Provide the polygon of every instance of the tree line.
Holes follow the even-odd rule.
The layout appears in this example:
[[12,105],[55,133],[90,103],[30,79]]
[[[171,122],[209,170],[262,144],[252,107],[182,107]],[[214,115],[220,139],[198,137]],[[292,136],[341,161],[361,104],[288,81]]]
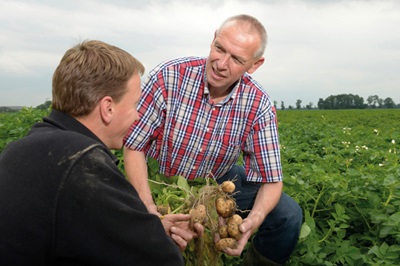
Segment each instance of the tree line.
[[[312,102],[302,107],[302,100],[298,99],[295,104],[295,106],[290,105],[286,109],[285,103],[281,100],[280,110],[290,109],[316,109],[314,108],[323,109],[348,109],[385,108],[400,108],[400,104],[396,104],[392,98],[388,97],[384,99],[379,97],[378,95],[372,95],[367,98],[365,103],[363,96],[362,98],[358,95],[348,94],[341,94],[337,95],[331,95],[324,99],[320,98],[315,108]],[[277,101],[274,101],[274,106],[278,107]]]
[[[286,109],[285,103],[281,100],[280,108],[281,110],[290,109],[324,109],[361,109],[372,108],[370,109],[379,108],[400,108],[400,103],[396,104],[392,98],[388,97],[384,99],[376,95],[369,96],[365,102],[363,98],[357,95],[349,94],[341,94],[337,95],[332,95],[324,99],[320,98],[315,108],[312,102],[302,106],[302,100],[298,99],[295,104],[295,106],[290,105]],[[51,105],[51,101],[47,100],[44,103],[37,106],[36,109],[48,109]],[[19,110],[23,107],[17,109],[8,107],[0,107],[0,112],[14,112]],[[274,101],[274,106],[278,108],[278,104],[277,101]]]

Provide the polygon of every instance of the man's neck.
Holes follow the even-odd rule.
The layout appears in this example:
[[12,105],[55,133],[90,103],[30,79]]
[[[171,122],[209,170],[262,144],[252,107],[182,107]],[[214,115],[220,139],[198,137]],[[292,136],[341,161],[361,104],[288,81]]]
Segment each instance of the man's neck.
[[222,88],[215,88],[210,86],[209,89],[210,94],[210,98],[214,103],[218,103],[224,100],[231,92],[234,88],[236,86],[237,82],[235,82],[235,83],[228,87],[224,89]]

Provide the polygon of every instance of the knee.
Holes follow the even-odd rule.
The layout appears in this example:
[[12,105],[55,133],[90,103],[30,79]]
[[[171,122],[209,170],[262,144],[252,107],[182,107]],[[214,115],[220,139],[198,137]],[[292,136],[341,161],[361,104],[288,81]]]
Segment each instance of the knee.
[[281,199],[271,213],[267,217],[267,221],[269,218],[269,224],[273,227],[277,227],[284,226],[292,228],[296,230],[300,230],[303,218],[303,213],[298,203],[286,194],[282,193]]
[[288,211],[289,219],[297,222],[301,224],[301,223],[303,219],[303,212],[299,204],[294,200],[288,196],[287,196],[289,199]]
[[287,195],[283,193],[282,196],[286,197],[286,208],[287,218],[289,222],[293,224],[293,226],[300,228],[302,223],[303,217],[303,212],[300,206],[297,202]]

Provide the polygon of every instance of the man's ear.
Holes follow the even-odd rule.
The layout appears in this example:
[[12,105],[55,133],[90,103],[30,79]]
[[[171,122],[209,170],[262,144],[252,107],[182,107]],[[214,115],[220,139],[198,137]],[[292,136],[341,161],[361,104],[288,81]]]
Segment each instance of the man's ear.
[[113,117],[114,111],[114,102],[111,96],[106,96],[101,99],[100,98],[99,107],[100,115],[103,122],[108,125],[109,124],[111,123]]
[[251,74],[253,73],[264,63],[265,59],[266,58],[262,57],[256,61],[247,72],[247,73]]

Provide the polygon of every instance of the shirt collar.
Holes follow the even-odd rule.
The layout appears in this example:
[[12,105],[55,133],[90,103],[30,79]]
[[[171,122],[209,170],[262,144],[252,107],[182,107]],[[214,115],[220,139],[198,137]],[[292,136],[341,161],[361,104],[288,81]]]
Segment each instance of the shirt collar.
[[[236,84],[229,94],[224,100],[217,104],[218,105],[222,105],[226,103],[231,99],[234,100],[236,97],[238,88],[240,83],[241,83],[241,79],[239,79],[236,83]],[[204,85],[205,83],[204,90],[204,96],[207,98],[209,98],[209,94],[210,94],[208,86],[207,78],[205,74],[204,76]]]

